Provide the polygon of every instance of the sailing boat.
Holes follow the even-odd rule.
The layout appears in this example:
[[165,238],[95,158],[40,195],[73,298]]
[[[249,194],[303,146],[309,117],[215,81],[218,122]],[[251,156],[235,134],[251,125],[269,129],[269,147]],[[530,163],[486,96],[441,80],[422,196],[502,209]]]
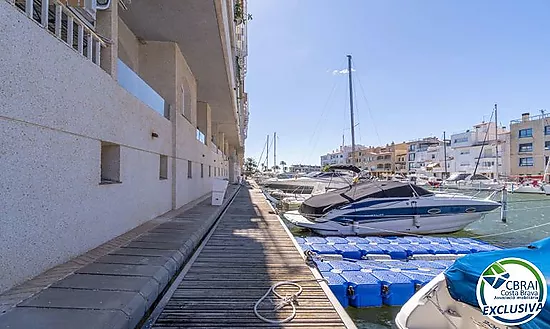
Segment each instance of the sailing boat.
[[[444,194],[435,194],[409,182],[390,181],[386,182],[357,180],[355,183],[343,188],[310,197],[302,203],[298,211],[290,211],[283,214],[284,218],[296,226],[310,229],[322,235],[367,235],[424,234],[445,233],[459,231],[469,224],[479,219],[486,213],[498,208],[501,204],[488,199],[478,199],[473,197]],[[348,68],[350,100],[352,143],[352,153],[355,147],[351,56],[348,54]]]

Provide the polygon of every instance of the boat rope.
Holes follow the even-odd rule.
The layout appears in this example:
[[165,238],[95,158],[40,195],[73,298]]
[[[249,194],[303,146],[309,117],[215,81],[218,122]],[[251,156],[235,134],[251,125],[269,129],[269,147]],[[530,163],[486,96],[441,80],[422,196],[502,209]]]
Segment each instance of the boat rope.
[[[434,306],[453,327],[453,328],[458,329],[457,325],[447,316],[447,312],[442,309],[439,303],[440,303],[439,300],[436,289],[434,289],[429,293],[432,295],[428,295],[427,294],[426,299],[431,302]],[[433,295],[435,295],[436,299],[436,301],[433,301],[432,296]]]
[[[255,303],[254,308],[254,312],[257,317],[261,320],[267,323],[276,324],[280,324],[285,323],[291,321],[295,318],[296,314],[296,307],[298,304],[298,297],[303,293],[303,287],[298,283],[311,282],[317,282],[328,281],[324,278],[319,279],[295,280],[277,282],[271,286],[265,294]],[[292,307],[292,314],[285,318],[280,320],[269,319],[261,315],[258,310],[259,305],[268,297],[272,293],[280,300],[270,312],[276,312],[288,306]],[[297,288],[297,291],[291,294],[284,297],[277,292],[276,289],[283,286],[293,286]]]

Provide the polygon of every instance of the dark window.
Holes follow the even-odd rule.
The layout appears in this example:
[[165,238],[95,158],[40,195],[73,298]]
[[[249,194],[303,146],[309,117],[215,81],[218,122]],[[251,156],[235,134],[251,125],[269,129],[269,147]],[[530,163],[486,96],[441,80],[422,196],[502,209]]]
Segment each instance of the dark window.
[[408,157],[409,157],[409,161],[414,161],[415,159],[415,153],[410,153]]
[[212,175],[212,169],[211,165],[209,165],[208,174],[209,177],[213,176]]
[[533,157],[526,157],[524,158],[520,158],[519,161],[519,166],[524,167],[529,167],[534,165],[534,162]]
[[101,152],[100,175],[100,184],[107,184],[120,183],[120,145],[115,144],[107,142],[101,142]]
[[159,178],[160,180],[164,180],[168,178],[168,157],[164,155],[160,155],[159,174]]
[[190,180],[192,177],[192,163],[189,159],[188,162],[188,174],[187,176]]
[[531,143],[525,143],[523,144],[519,144],[519,152],[532,152],[533,150],[533,144]]
[[204,164],[201,163],[201,178],[204,178]]
[[545,141],[545,150],[550,150],[550,141]]
[[528,129],[523,129],[519,130],[519,138],[532,137],[532,128],[526,128]]
[[544,134],[546,135],[550,135],[550,126],[545,126],[544,129]]

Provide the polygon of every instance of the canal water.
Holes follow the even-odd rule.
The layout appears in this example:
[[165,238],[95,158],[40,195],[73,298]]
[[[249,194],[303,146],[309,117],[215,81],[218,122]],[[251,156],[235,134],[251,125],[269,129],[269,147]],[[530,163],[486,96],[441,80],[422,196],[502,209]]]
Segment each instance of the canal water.
[[[470,225],[465,230],[444,236],[468,237],[474,237],[504,248],[523,246],[533,242],[550,236],[550,196],[523,194],[508,194],[508,211],[506,224],[500,220],[500,209],[486,215],[480,220]],[[350,307],[346,310],[360,329],[395,329],[394,319],[399,311],[399,307],[385,307],[378,308],[367,308],[359,309]],[[488,193],[471,192],[470,195],[474,194],[478,197],[487,197]],[[293,228],[294,234],[302,236],[308,234]],[[460,191],[465,195],[470,192]]]

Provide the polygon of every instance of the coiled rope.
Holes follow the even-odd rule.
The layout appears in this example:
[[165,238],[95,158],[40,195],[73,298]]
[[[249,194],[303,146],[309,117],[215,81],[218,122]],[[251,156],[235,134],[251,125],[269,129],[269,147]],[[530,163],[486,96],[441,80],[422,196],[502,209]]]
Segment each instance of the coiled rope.
[[[257,317],[261,320],[268,323],[275,324],[280,324],[288,322],[294,319],[296,315],[296,307],[298,304],[298,297],[302,294],[303,290],[302,286],[298,283],[309,282],[315,282],[328,281],[324,278],[319,279],[295,280],[284,281],[278,282],[271,286],[265,294],[255,303],[254,308],[254,312]],[[277,298],[281,299],[270,312],[275,312],[280,310],[288,306],[292,307],[292,314],[285,318],[286,319],[278,320],[269,319],[261,315],[258,310],[259,305],[268,297],[272,292]],[[282,296],[276,291],[277,287],[286,286],[293,286],[299,289],[290,295]]]

